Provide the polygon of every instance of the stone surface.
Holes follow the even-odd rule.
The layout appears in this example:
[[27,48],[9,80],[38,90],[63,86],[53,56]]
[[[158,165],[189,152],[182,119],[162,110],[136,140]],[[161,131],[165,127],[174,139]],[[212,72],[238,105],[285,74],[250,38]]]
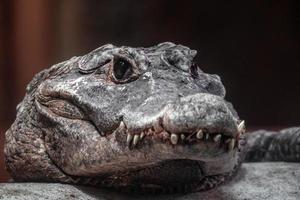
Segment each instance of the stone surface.
[[157,199],[161,200],[168,199],[179,199],[183,200],[194,199],[233,200],[241,199],[246,200],[296,200],[300,199],[300,163],[294,163],[274,162],[272,163],[245,163],[235,178],[227,184],[206,192],[174,195],[148,196],[131,196],[94,188],[74,186],[61,184],[33,183],[4,183],[0,184],[0,199],[10,200],[37,199],[76,199],[91,200],[98,199],[102,200],[111,199]]

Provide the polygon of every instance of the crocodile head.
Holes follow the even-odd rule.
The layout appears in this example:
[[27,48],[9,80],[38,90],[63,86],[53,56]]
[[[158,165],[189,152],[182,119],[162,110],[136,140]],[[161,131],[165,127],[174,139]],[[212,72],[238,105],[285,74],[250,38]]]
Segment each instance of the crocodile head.
[[[26,97],[19,106],[17,120],[7,133],[6,154],[6,162],[9,170],[16,180],[42,180],[92,184],[109,187],[144,190],[179,190],[192,191],[210,188],[222,182],[233,173],[239,162],[239,148],[244,126],[229,102],[224,100],[225,90],[218,76],[205,73],[192,61],[197,52],[184,46],[171,43],[163,43],[153,47],[147,48],[118,47],[111,45],[105,45],[81,57],[75,57],[65,62],[56,65],[38,75],[28,87]],[[33,175],[29,169],[35,169],[39,171]],[[23,159],[16,157],[16,150]],[[30,155],[23,149],[29,149]],[[30,147],[23,144],[32,143]],[[27,166],[21,165],[27,161]],[[24,132],[20,137],[20,130]]]

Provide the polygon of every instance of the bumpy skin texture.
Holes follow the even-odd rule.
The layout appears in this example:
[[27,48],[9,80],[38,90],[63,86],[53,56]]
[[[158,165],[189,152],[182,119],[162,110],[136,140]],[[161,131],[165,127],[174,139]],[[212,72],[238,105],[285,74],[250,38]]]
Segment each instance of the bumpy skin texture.
[[[225,90],[218,76],[202,72],[193,61],[196,51],[184,46],[171,43],[162,43],[156,46],[147,48],[118,47],[108,44],[80,57],[74,57],[37,74],[28,86],[25,98],[18,106],[16,119],[6,134],[5,156],[7,169],[16,181],[36,181],[59,182],[94,185],[131,191],[141,191],[184,192],[206,190],[226,181],[235,173],[244,157],[245,137],[244,122],[240,120],[232,105],[225,100]],[[253,151],[266,143],[257,145],[257,141],[265,137],[264,133],[258,133],[256,137],[248,136],[256,148],[249,147],[248,151],[254,156],[247,157],[249,161],[264,157],[273,158],[270,154],[258,155]],[[291,144],[296,146],[290,160],[299,160],[299,142]],[[299,131],[295,130],[286,140],[299,138]]]
[[259,130],[248,135],[247,139],[248,147],[245,153],[245,161],[249,162],[270,161],[277,161],[296,162],[300,161],[300,127],[293,127],[291,128],[284,129],[278,132],[274,131]]

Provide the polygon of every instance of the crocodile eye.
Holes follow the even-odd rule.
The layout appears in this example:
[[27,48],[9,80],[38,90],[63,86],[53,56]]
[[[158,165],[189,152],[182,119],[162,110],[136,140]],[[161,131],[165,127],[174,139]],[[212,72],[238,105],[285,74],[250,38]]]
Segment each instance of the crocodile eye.
[[114,64],[114,70],[113,68],[115,78],[120,79],[124,79],[129,77],[132,73],[132,68],[131,64],[127,61],[123,59],[118,59]]
[[112,72],[113,77],[115,82],[119,83],[123,83],[128,81],[132,79],[130,78],[133,78],[134,71],[133,66],[134,65],[125,59],[123,58],[118,58],[114,59],[114,60]]

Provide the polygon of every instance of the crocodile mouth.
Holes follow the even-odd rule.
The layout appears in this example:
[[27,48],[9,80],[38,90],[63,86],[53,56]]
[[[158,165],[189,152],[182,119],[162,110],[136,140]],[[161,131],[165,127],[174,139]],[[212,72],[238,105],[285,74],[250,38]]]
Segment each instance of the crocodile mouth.
[[[122,122],[112,135],[121,135],[127,146],[129,151],[135,152],[136,151],[147,152],[147,146],[151,149],[158,149],[162,147],[177,149],[178,147],[180,153],[169,151],[169,154],[162,159],[151,164],[127,163],[126,169],[120,170],[102,175],[98,175],[86,177],[72,177],[71,182],[78,184],[87,185],[104,188],[120,192],[141,194],[145,193],[160,194],[166,194],[183,193],[207,190],[215,187],[230,179],[237,170],[240,165],[240,159],[226,167],[231,166],[225,170],[220,163],[231,162],[232,157],[236,155],[236,151],[241,151],[245,143],[244,132],[245,134],[245,121],[240,121],[238,125],[238,134],[231,134],[213,133],[202,127],[195,132],[178,134],[174,133],[170,133],[163,128],[159,129],[153,127],[134,134],[128,132],[126,125]],[[197,153],[191,147],[199,148],[211,156],[212,149],[219,154],[214,158],[209,158],[208,160]],[[167,152],[161,149],[163,155]],[[181,150],[186,149],[184,153]],[[130,166],[137,164],[135,167]],[[186,156],[182,157],[183,153]]]
[[159,140],[163,143],[174,146],[178,145],[182,146],[191,145],[208,145],[212,144],[217,147],[226,151],[231,151],[238,147],[239,143],[242,138],[243,141],[243,135],[245,132],[245,121],[240,121],[237,127],[238,133],[234,134],[234,133],[230,134],[226,133],[226,134],[219,132],[211,132],[205,128],[200,128],[196,130],[189,133],[171,133],[167,131],[161,126],[158,128],[155,126],[144,130],[139,133],[134,134],[127,131],[126,126],[122,121],[120,125],[116,131],[123,134],[126,134],[126,142],[129,148],[133,149],[141,147],[147,143],[147,141]]

